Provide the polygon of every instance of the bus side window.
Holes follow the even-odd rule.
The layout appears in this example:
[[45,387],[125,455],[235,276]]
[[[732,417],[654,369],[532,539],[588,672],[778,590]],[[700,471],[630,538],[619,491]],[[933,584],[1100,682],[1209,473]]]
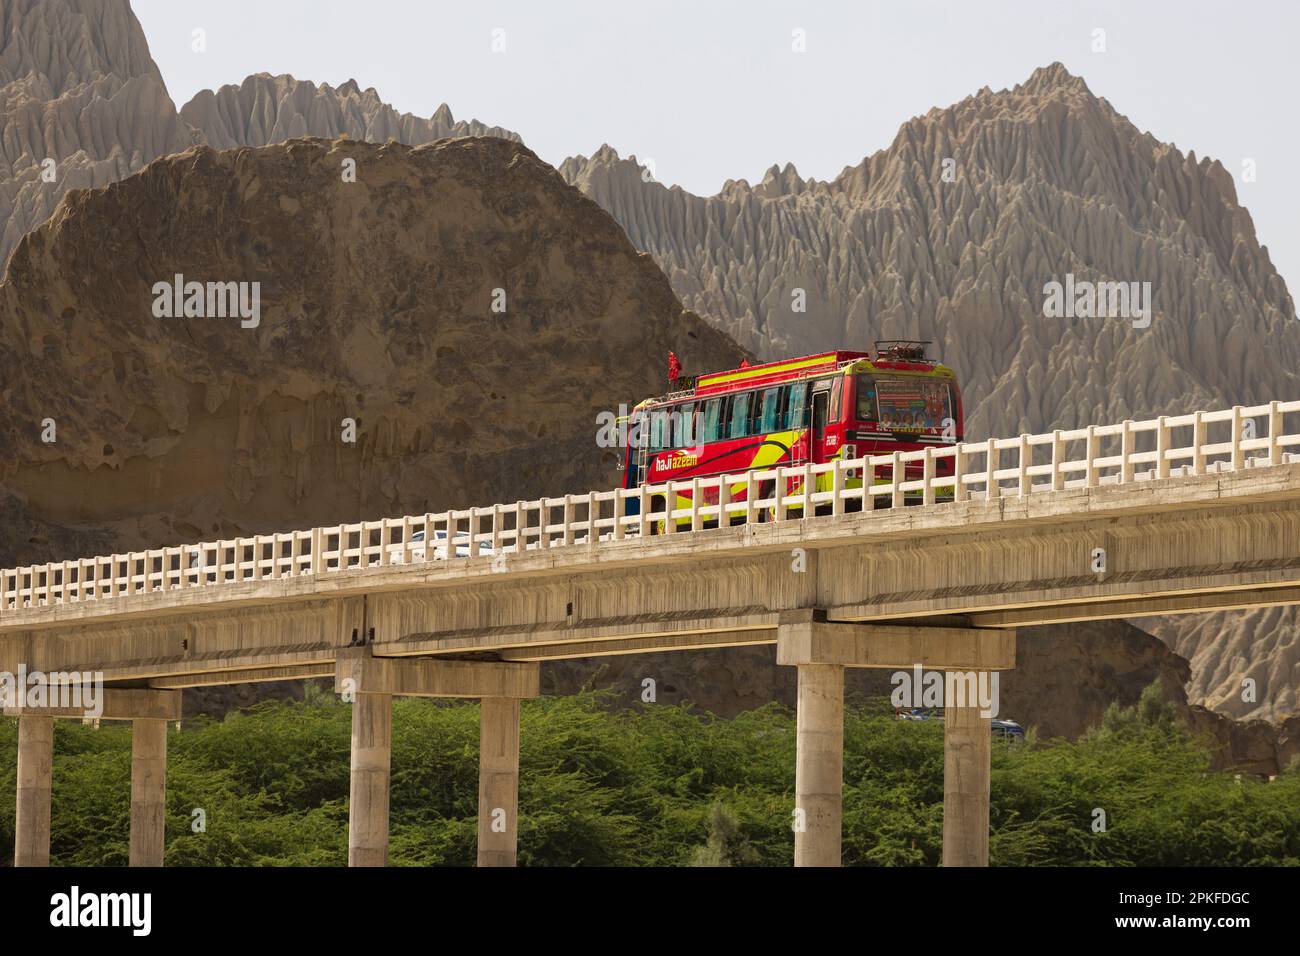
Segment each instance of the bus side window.
[[748,420],[752,393],[742,393],[734,397],[728,431],[728,437],[733,439],[746,437],[749,433]]
[[675,410],[677,414],[673,432],[673,447],[678,448],[688,447],[694,444],[697,431],[696,414],[697,407],[695,403],[689,402],[677,406]]
[[799,382],[792,385],[785,422],[785,428],[789,430],[798,429],[805,427],[805,423],[809,382]]
[[716,442],[719,438],[719,419],[725,403],[723,399],[714,398],[703,403],[701,443]]
[[776,430],[778,426],[778,416],[783,388],[778,386],[766,389],[762,393],[762,399],[759,418],[755,432],[761,434],[765,434]]
[[667,446],[667,437],[666,433],[669,420],[668,411],[661,409],[655,409],[650,412],[650,451],[657,452],[664,450]]
[[841,421],[841,398],[844,376],[837,376],[832,384],[829,414],[829,420],[836,422]]

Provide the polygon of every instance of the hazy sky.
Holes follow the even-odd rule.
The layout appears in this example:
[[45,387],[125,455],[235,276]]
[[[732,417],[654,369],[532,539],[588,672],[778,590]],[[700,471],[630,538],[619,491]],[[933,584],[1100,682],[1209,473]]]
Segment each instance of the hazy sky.
[[[466,0],[131,0],[173,98],[179,107],[199,90],[237,82],[253,72],[283,73],[336,85],[352,77],[400,110],[428,116],[445,100],[458,120],[472,118],[518,131],[527,145],[551,164],[609,143],[622,155],[654,160],[656,179],[708,196],[730,178],[758,181],[771,164],[793,162],[804,177],[829,178],[889,143],[907,118],[956,101],[986,85],[998,90],[1021,82],[1037,67],[1058,59],[1140,128],[1184,150],[1219,159],[1236,178],[1238,194],[1294,295],[1300,284],[1300,184],[1294,164],[1300,150],[1297,99],[1300,71],[1294,46],[1300,30],[1300,5],[1291,0],[1243,3],[1154,0],[1118,2],[809,2],[677,0]],[[1256,182],[1242,182],[1242,161],[1255,160]],[[194,29],[206,30],[206,52],[192,51]],[[794,30],[804,30],[806,53],[792,51]],[[1092,51],[1096,29],[1105,30],[1105,52]]]

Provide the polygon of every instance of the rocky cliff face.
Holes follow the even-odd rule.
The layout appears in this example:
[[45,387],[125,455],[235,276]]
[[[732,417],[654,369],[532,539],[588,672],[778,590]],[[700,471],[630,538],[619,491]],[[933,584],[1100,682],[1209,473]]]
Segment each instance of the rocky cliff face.
[[363,91],[351,79],[337,88],[264,73],[250,76],[240,84],[200,93],[178,113],[127,0],[7,0],[0,9],[0,264],[6,261],[22,236],[48,219],[67,190],[102,186],[130,175],[158,157],[206,143],[218,148],[265,145],[308,136],[339,137],[382,143],[392,139],[412,146],[458,136],[492,136],[519,141],[515,133],[474,121],[456,121],[445,103],[429,119],[396,112],[371,89]]
[[7,0],[0,9],[0,263],[5,261],[23,235],[47,219],[67,190],[104,185],[130,174],[160,155],[186,149],[199,139],[178,116],[127,0]]
[[[735,366],[745,354],[723,335],[683,309],[650,257],[637,253],[611,219],[522,146],[499,139],[466,137],[417,148],[317,139],[258,149],[189,149],[106,188],[71,192],[52,218],[20,243],[0,291],[0,434],[7,452],[0,464],[0,563],[31,562],[68,551],[106,551],[445,508],[609,486],[615,479],[613,451],[596,447],[596,415],[662,389],[664,352],[675,347],[690,367]],[[155,285],[184,281],[260,284],[260,322],[246,329],[240,318],[157,318]],[[345,441],[345,418],[356,420],[356,443]],[[55,423],[57,441],[41,440],[45,420]]]
[[[654,254],[685,303],[763,355],[780,356],[898,337],[925,338],[962,379],[971,436],[1009,435],[1200,407],[1207,408],[1299,395],[1300,330],[1291,296],[1256,238],[1249,213],[1239,205],[1232,178],[1218,162],[1183,153],[1138,129],[1057,63],[1009,91],[988,90],[904,123],[893,143],[828,183],[801,179],[792,167],[772,168],[762,183],[729,182],[717,196],[702,198],[646,179],[640,166],[608,149],[562,163],[560,172],[622,223],[635,245]],[[1151,282],[1154,306],[1151,327],[1141,330],[1120,319],[1045,318],[1043,285],[1068,273],[1089,281]],[[792,311],[795,289],[806,292],[807,312]]]
[[420,145],[444,138],[466,136],[490,136],[519,141],[517,134],[499,127],[491,127],[474,120],[457,122],[444,102],[430,119],[398,112],[382,101],[372,87],[362,92],[354,79],[335,87],[298,80],[291,76],[261,73],[247,77],[240,85],[226,85],[217,91],[203,90],[181,109],[181,115],[212,147],[261,146],[312,136],[334,139],[342,135],[354,139],[383,144],[391,139],[407,145]]
[[1253,717],[1281,721],[1289,715],[1300,715],[1300,610],[1284,606],[1239,613],[1217,613],[1180,617],[1142,619],[1135,622],[1158,637],[1191,662],[1188,696],[1218,712],[1240,718]]

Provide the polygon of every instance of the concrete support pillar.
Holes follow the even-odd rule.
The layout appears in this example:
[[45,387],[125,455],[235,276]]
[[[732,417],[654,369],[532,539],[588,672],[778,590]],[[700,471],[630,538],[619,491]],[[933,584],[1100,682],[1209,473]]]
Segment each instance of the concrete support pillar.
[[520,699],[514,698],[488,697],[481,700],[479,808],[477,864],[481,867],[512,867],[516,865],[518,821],[518,792],[520,725]]
[[944,866],[988,866],[991,739],[991,718],[981,716],[979,707],[946,707],[944,723],[944,798],[942,862]]
[[466,697],[482,699],[479,847],[479,865],[512,866],[516,859],[519,728],[519,698],[539,695],[539,665],[535,662],[508,662],[388,658],[372,656],[372,647],[339,649],[335,673],[336,691],[356,693],[353,709],[352,763],[349,848],[349,866],[383,866],[387,863],[392,706],[392,696]]
[[129,861],[130,867],[162,867],[164,854],[167,741],[167,720],[143,717],[132,721],[131,803]]
[[798,665],[796,802],[794,865],[837,867],[841,864],[844,706],[844,667],[836,664],[808,663]]
[[349,819],[349,866],[383,866],[387,864],[389,830],[389,797],[391,754],[392,695],[385,693],[356,693],[352,714],[351,764]]
[[[807,608],[782,612],[777,639],[777,663],[798,666],[798,752],[796,778],[798,807],[803,810],[805,833],[795,835],[795,865],[839,865],[840,846],[843,732],[843,667],[856,667],[911,671],[919,666],[974,674],[976,688],[985,672],[1009,670],[1015,666],[1015,631],[1008,629],[861,624],[825,621],[825,611]],[[980,707],[947,707],[945,725],[944,865],[988,865],[991,720],[980,716]]]
[[53,717],[40,715],[21,715],[19,719],[17,766],[16,831],[14,865],[18,867],[44,867],[49,865],[51,812],[53,733]]

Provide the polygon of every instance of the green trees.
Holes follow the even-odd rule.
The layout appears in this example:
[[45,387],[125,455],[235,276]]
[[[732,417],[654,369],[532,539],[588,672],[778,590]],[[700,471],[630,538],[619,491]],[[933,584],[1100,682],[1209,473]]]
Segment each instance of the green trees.
[[[790,865],[795,736],[793,714],[774,704],[727,721],[669,704],[620,709],[606,693],[526,701],[522,713],[520,863],[524,865]],[[1076,743],[993,744],[991,859],[994,865],[1187,865],[1300,863],[1300,771],[1293,769],[1270,783],[1210,771],[1204,743],[1191,739],[1155,688],[1133,708],[1111,708],[1101,725]],[[346,858],[350,707],[328,692],[313,689],[302,702],[268,702],[218,721],[197,719],[169,737],[167,865],[344,865]],[[847,865],[938,865],[942,842],[942,723],[895,721],[884,706],[869,701],[850,704],[845,720],[844,860]],[[476,704],[398,699],[394,714],[390,861],[395,865],[473,865],[476,839],[478,725]],[[61,720],[56,729],[52,855],[56,865],[114,866],[126,863],[129,820],[130,731],[125,724],[94,728]],[[8,864],[13,840],[16,720],[0,720],[0,860]]]

